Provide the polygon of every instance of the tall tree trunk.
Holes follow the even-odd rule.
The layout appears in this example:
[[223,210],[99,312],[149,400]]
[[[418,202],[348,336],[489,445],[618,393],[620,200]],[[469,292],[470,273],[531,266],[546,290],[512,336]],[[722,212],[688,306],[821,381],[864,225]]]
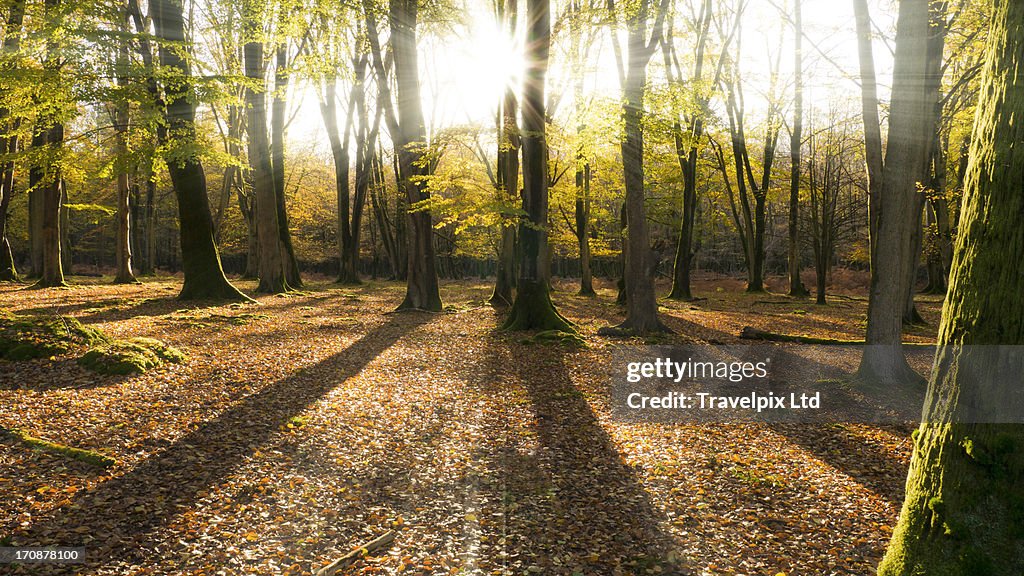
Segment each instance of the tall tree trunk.
[[64,274],[68,275],[72,274],[73,260],[73,252],[70,237],[70,212],[67,207],[69,203],[67,184],[66,180],[62,179],[60,190],[59,231],[60,243],[61,265]]
[[[337,113],[337,79],[332,77],[326,80],[324,99],[321,103],[321,115],[324,123],[332,153],[335,180],[337,204],[337,238],[339,258],[339,276],[337,282],[345,284],[353,284],[358,282],[358,274],[353,279],[352,275],[356,271],[350,269],[346,260],[350,238],[349,228],[350,175],[349,135],[351,130],[352,104],[350,99],[348,119],[345,124],[344,141],[339,128]],[[353,94],[357,88],[353,87]]]
[[[33,160],[29,168],[28,204],[29,218],[30,270],[29,277],[39,279],[42,275],[43,241],[42,227],[43,219],[43,185],[45,178],[45,171],[42,165],[37,161]],[[34,126],[30,144],[33,154],[42,154],[46,144],[46,132]]]
[[902,321],[909,279],[906,269],[913,249],[912,227],[920,225],[915,205],[918,184],[924,174],[933,133],[931,123],[933,104],[928,95],[927,63],[930,28],[930,0],[902,0],[899,6],[888,144],[884,161],[877,227],[877,243],[872,265],[865,350],[858,373],[863,378],[878,382],[897,384],[921,379],[908,365],[902,351]]
[[[15,164],[13,159],[9,159],[0,164],[0,281],[16,281],[20,280],[14,261],[7,233],[10,203],[14,193],[14,176]],[[8,4],[9,8],[2,50],[9,58],[17,58],[20,50],[25,4],[25,0],[14,0]],[[17,131],[21,123],[21,118],[11,118],[11,111],[5,107],[0,107],[0,129],[10,135],[0,139],[0,154],[12,156],[17,153],[19,144]]]
[[259,279],[259,245],[256,221],[256,204],[255,197],[252,191],[251,173],[243,179],[242,187],[249,192],[239,191],[238,198],[239,208],[246,225],[246,264],[242,277],[248,279]]
[[663,1],[659,7],[652,39],[646,37],[650,6],[649,0],[625,5],[628,34],[628,61],[623,88],[623,109],[624,137],[621,143],[625,186],[626,238],[625,247],[625,269],[626,317],[623,323],[613,329],[603,331],[608,334],[623,333],[639,334],[669,330],[658,318],[654,281],[657,263],[651,250],[645,204],[644,159],[644,142],[642,124],[645,90],[647,79],[647,66],[660,38],[668,1]]
[[[286,144],[285,123],[287,112],[287,93],[290,81],[290,74],[288,68],[288,51],[287,42],[282,40],[276,47],[276,60],[272,106],[271,131],[271,159],[279,233],[286,283],[290,288],[299,288],[303,285],[290,231],[286,203],[285,176],[285,148]],[[282,14],[287,13],[282,9]]]
[[904,272],[907,276],[906,283],[906,291],[902,316],[902,320],[905,325],[914,325],[925,324],[917,309],[914,298],[917,292],[916,287],[921,258],[923,251],[923,231],[922,218],[926,201],[923,193],[919,191],[915,196],[912,210],[916,216],[910,230],[911,238],[911,248]]
[[[920,176],[920,190],[932,185],[936,179],[932,172],[933,159],[937,153],[941,153],[939,147],[943,108],[941,100],[941,90],[943,71],[943,61],[947,24],[945,20],[947,2],[943,0],[933,0],[929,7],[930,21],[930,29],[927,47],[926,80],[926,94],[932,113],[930,117],[931,128],[929,138],[928,156]],[[926,202],[926,193],[918,191],[915,201],[916,216],[913,226],[912,248],[905,272],[908,277],[906,286],[907,290],[902,322],[912,325],[925,323],[916,307],[914,300],[917,276],[922,253],[923,239],[922,216]]]
[[[1024,114],[1024,78],[1018,73],[1024,63],[1024,4],[1014,0],[994,0],[989,35],[962,209],[949,292],[943,308],[936,356],[925,405],[924,420],[916,434],[903,508],[879,572],[880,576],[909,576],[913,574],[957,574],[1015,576],[1024,573],[1024,556],[1021,552],[1021,528],[1024,524],[1024,426],[997,422],[1020,422],[1022,413],[1019,378],[1024,369],[1019,350],[1024,343],[1024,306],[1019,296],[1024,287],[1024,237],[1021,233],[1020,215],[1024,214],[1024,175],[1020,168],[1024,160],[1024,129],[1019,120]],[[992,418],[998,414],[1008,415],[1007,419]]]
[[544,264],[547,250],[548,210],[548,177],[546,129],[545,81],[548,68],[550,45],[550,0],[527,0],[527,15],[526,70],[524,75],[522,148],[523,154],[523,209],[526,214],[519,227],[520,257],[515,301],[502,328],[510,330],[558,330],[573,331],[572,325],[556,311],[550,299],[547,271]]
[[[134,25],[137,36],[137,51],[146,70],[145,79],[147,91],[153,104],[158,110],[165,109],[166,104],[155,73],[154,50],[151,41],[150,23],[143,15],[139,0],[128,0],[126,6],[128,14]],[[155,236],[156,228],[156,183],[154,169],[154,158],[148,157],[143,165],[142,179],[145,183],[144,229],[143,234],[144,258],[140,269],[143,274],[153,274],[155,270],[157,249]],[[167,127],[163,124],[158,124],[156,131],[156,140],[159,145],[167,141]],[[150,6],[151,11],[155,12],[154,1]]]
[[872,268],[875,264],[878,229],[878,219],[881,208],[881,190],[883,178],[883,158],[881,132],[881,125],[878,109],[877,83],[873,53],[871,23],[867,0],[853,0],[858,43],[858,50],[860,73],[862,114],[865,140],[865,154],[869,193],[869,248]]
[[[672,288],[667,298],[688,301],[693,300],[690,277],[694,252],[693,246],[697,205],[696,196],[698,147],[704,132],[704,117],[709,101],[708,94],[698,96],[696,109],[692,111],[688,125],[689,131],[688,138],[684,138],[682,126],[678,120],[674,123],[673,134],[676,156],[683,178],[683,194],[679,236],[674,259]],[[698,87],[703,81],[703,72],[707,41],[712,19],[712,0],[703,0],[700,15],[700,28],[695,51],[695,66],[691,84]],[[674,44],[670,34],[663,43],[666,71],[672,76]],[[725,58],[721,58],[712,85],[717,85]],[[728,45],[722,47],[723,55]]]
[[382,112],[379,106],[371,119],[365,95],[365,63],[358,78],[359,89],[355,101],[355,106],[360,122],[356,134],[356,160],[355,191],[351,210],[349,227],[351,241],[348,246],[347,254],[344,258],[354,278],[358,281],[358,268],[360,259],[361,233],[364,209],[367,203],[369,192],[375,181],[375,159]]
[[586,127],[584,121],[584,82],[583,67],[589,53],[589,39],[583,37],[583,28],[589,23],[588,16],[583,10],[583,2],[575,1],[570,9],[575,13],[571,16],[572,52],[572,60],[574,88],[574,99],[578,121],[576,129],[578,141],[575,176],[574,231],[577,238],[580,266],[580,289],[578,294],[582,296],[595,296],[591,267],[591,250],[590,246],[591,218],[591,168],[586,148],[583,142]]
[[[497,177],[502,204],[513,205],[518,196],[520,137],[518,122],[518,101],[514,90],[510,85],[503,94],[498,121],[497,164]],[[509,306],[513,301],[513,291],[516,284],[516,228],[504,222],[503,217],[496,274],[495,285],[489,301],[492,305]],[[497,0],[498,19],[504,33],[513,36],[517,26],[518,0]]]
[[269,145],[267,138],[267,111],[265,90],[256,88],[264,85],[264,47],[262,41],[254,37],[261,32],[260,9],[256,7],[243,13],[248,40],[244,46],[244,63],[245,73],[250,83],[246,88],[246,102],[248,158],[251,172],[256,206],[255,214],[259,253],[259,284],[256,292],[275,294],[289,291],[285,269],[286,264],[281,242],[276,192]]
[[797,297],[805,297],[809,294],[800,277],[800,247],[799,224],[801,165],[801,155],[803,120],[803,80],[802,23],[802,0],[794,0],[794,72],[795,76],[794,97],[794,116],[790,144],[790,163],[791,167],[788,224],[789,245],[788,250],[789,295]]
[[[168,169],[177,198],[180,227],[180,236],[184,284],[179,295],[179,299],[202,299],[206,298],[244,300],[249,299],[229,283],[224,274],[213,234],[213,224],[208,197],[205,173],[200,159],[193,155],[183,158],[172,153],[168,158]],[[165,112],[168,132],[178,138],[195,139],[195,104],[191,94],[191,70],[187,60],[179,53],[185,41],[183,8],[179,0],[151,0],[156,37],[161,40],[159,53],[162,66],[176,71],[178,75],[170,79],[165,87]]]
[[[117,271],[113,282],[119,284],[138,283],[132,270],[131,223],[132,212],[130,203],[131,193],[129,177],[129,132],[130,112],[127,94],[122,94],[114,105],[117,140],[118,171],[117,176],[117,238],[116,251]],[[128,89],[129,44],[125,38],[119,41],[117,85],[123,91]],[[128,34],[127,20],[122,20],[122,32]]]
[[[224,169],[221,185],[221,192],[218,205],[214,215],[215,240],[220,243],[223,227],[223,223],[229,209],[232,191],[243,177],[240,169],[237,165],[229,164]],[[242,122],[244,117],[238,106],[228,105],[226,121],[227,125],[227,140],[225,148],[229,158],[240,159],[240,148],[238,143],[242,135]]]
[[416,309],[439,311],[443,308],[439,293],[434,250],[432,214],[429,207],[425,208],[421,203],[429,200],[430,196],[422,177],[428,174],[422,160],[427,142],[420,90],[417,40],[418,0],[390,0],[391,43],[397,88],[398,124],[396,147],[401,177],[400,185],[407,202],[408,243],[407,290],[405,298],[398,309]]
[[390,218],[387,196],[386,180],[381,159],[382,153],[378,151],[373,156],[371,163],[371,182],[369,193],[377,229],[392,271],[391,278],[397,279],[396,271],[403,267],[398,264],[404,262],[400,255],[400,244],[396,231],[396,223]]
[[142,270],[143,274],[154,274],[156,266],[156,196],[156,182],[154,178],[154,171],[153,160],[149,159],[146,163],[146,167],[144,172],[146,196],[144,216],[145,223],[144,242],[146,258]]
[[[7,235],[7,227],[9,215],[9,207],[13,194],[13,177],[14,169],[13,162],[6,162],[0,171],[0,281],[16,281],[20,280],[14,261],[12,252]],[[15,136],[0,140],[0,154],[13,154],[17,148],[17,141]]]
[[[60,157],[64,142],[64,127],[62,119],[41,115],[37,120],[37,131],[42,134],[41,139],[44,148],[44,157],[43,178],[41,184],[41,234],[42,244],[41,277],[35,286],[42,287],[60,286],[65,285],[61,254],[61,242],[62,172],[60,166]],[[61,59],[59,40],[51,34],[46,43],[46,60],[44,64],[44,72],[51,82],[59,82],[57,77],[60,73]],[[44,4],[47,15],[52,17],[61,8],[59,0],[45,0]]]
[[590,234],[591,229],[590,225],[591,203],[590,193],[591,179],[591,167],[585,156],[581,154],[577,161],[581,165],[577,168],[576,179],[575,219],[580,259],[580,280],[581,284],[579,294],[583,296],[596,296],[595,290],[594,292],[591,265]]

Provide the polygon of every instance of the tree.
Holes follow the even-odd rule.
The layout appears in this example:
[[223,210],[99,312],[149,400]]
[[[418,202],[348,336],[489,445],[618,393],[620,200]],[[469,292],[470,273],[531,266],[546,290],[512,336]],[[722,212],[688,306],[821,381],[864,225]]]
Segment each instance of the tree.
[[[136,50],[143,63],[145,88],[149,99],[147,104],[156,111],[155,116],[163,116],[165,109],[165,102],[156,77],[155,53],[150,38],[149,22],[144,17],[138,0],[127,0],[127,10],[138,36]],[[155,233],[156,229],[156,180],[155,169],[156,153],[155,149],[150,149],[140,169],[140,178],[144,183],[145,189],[144,232],[141,243],[145,257],[140,268],[143,273],[151,274],[155,271],[156,249]],[[148,135],[151,146],[167,140],[167,127],[158,120],[149,122],[156,125],[152,128],[152,134]]]
[[[623,89],[622,112],[624,136],[621,143],[622,162],[625,179],[625,208],[626,234],[624,250],[625,269],[626,319],[614,329],[604,329],[605,334],[637,334],[670,331],[659,319],[653,279],[657,263],[652,253],[645,205],[644,142],[642,123],[648,63],[661,40],[669,0],[662,0],[658,6],[652,33],[648,38],[647,29],[651,9],[650,0],[641,0],[624,5],[628,35],[628,53],[625,69],[620,69],[620,81]],[[614,2],[610,0],[609,7],[614,9]]]
[[[48,112],[37,115],[33,144],[41,154],[44,165],[39,168],[43,176],[39,182],[41,199],[41,228],[42,250],[41,274],[36,287],[52,287],[65,285],[62,262],[61,245],[61,212],[63,196],[63,180],[61,172],[61,155],[63,151],[65,131],[64,116],[65,112],[59,104],[46,107]],[[50,30],[46,42],[46,58],[43,65],[44,75],[48,85],[59,85],[62,63],[60,39],[55,31]],[[60,21],[61,0],[45,0],[44,4],[47,20],[53,25]],[[54,95],[40,95],[41,98],[53,98]]]
[[[7,228],[10,203],[14,193],[14,177],[15,163],[13,157],[18,152],[19,142],[17,131],[21,124],[21,119],[12,115],[10,106],[14,103],[6,101],[13,96],[13,87],[5,86],[3,90],[3,103],[0,107],[0,127],[6,136],[0,138],[0,154],[6,158],[0,163],[0,281],[17,281],[19,278],[8,238]],[[3,72],[8,73],[16,68],[20,47],[25,7],[25,0],[16,0],[10,3],[2,46],[2,55],[12,60],[2,62]]]
[[[794,40],[794,117],[791,129],[790,152],[791,167],[788,224],[789,245],[788,250],[789,296],[805,297],[809,294],[800,277],[800,251],[799,222],[801,155],[803,122],[803,61],[802,42],[803,38],[802,17],[802,0],[794,0],[793,16]],[[818,304],[824,304],[824,290],[819,277]]]
[[925,70],[926,88],[926,97],[930,103],[932,114],[926,121],[930,123],[930,137],[928,155],[918,186],[920,192],[916,195],[914,208],[915,216],[912,232],[912,244],[905,270],[907,277],[903,316],[903,323],[909,325],[925,323],[915,306],[915,301],[917,273],[922,254],[924,232],[921,221],[927,201],[929,186],[935,183],[932,167],[939,145],[937,136],[941,127],[942,103],[940,96],[942,83],[943,57],[948,26],[944,19],[948,3],[944,0],[933,0],[929,7],[930,23]]
[[526,67],[523,87],[522,126],[522,170],[523,178],[522,207],[525,214],[519,225],[520,257],[515,300],[502,328],[509,330],[556,330],[573,331],[572,325],[557,312],[550,299],[548,276],[545,267],[545,255],[548,250],[548,163],[547,159],[545,83],[549,59],[551,30],[550,25],[550,0],[527,0],[527,12]]
[[438,286],[433,239],[434,230],[429,203],[430,197],[424,177],[428,175],[427,166],[423,159],[427,144],[426,131],[421,99],[417,45],[418,0],[389,0],[390,54],[393,65],[396,87],[397,115],[393,109],[389,80],[379,42],[374,7],[369,0],[364,0],[368,33],[375,72],[377,76],[380,102],[385,105],[385,117],[395,147],[399,187],[405,199],[407,232],[406,296],[398,309],[416,309],[440,311],[442,307]]
[[877,244],[877,221],[880,211],[881,188],[883,176],[883,156],[881,130],[881,123],[878,110],[877,80],[873,52],[870,14],[868,10],[867,0],[853,0],[858,46],[858,56],[860,71],[860,78],[862,113],[865,143],[865,155],[868,178],[870,252],[873,266]]
[[849,129],[850,120],[839,117],[833,109],[827,118],[826,127],[810,133],[807,158],[806,183],[810,204],[807,216],[815,266],[816,282],[816,304],[826,305],[826,283],[831,269],[836,247],[843,239],[843,230],[848,229],[851,221],[859,217],[855,211],[849,209],[849,202],[842,202],[844,189],[848,193],[854,187],[859,175],[851,174],[854,170],[855,143]]
[[[518,196],[520,172],[519,156],[521,143],[518,121],[519,104],[514,87],[509,84],[502,95],[497,116],[497,167],[495,171],[496,191],[500,205],[513,207]],[[512,304],[517,275],[516,270],[516,227],[502,218],[501,235],[499,243],[495,285],[489,301],[492,305],[505,306]],[[511,38],[517,30],[519,5],[517,0],[495,0],[494,5],[495,15],[502,30]]]
[[184,282],[179,298],[184,300],[211,298],[216,299],[249,300],[225,278],[213,233],[213,224],[207,192],[207,183],[203,166],[195,148],[195,102],[191,92],[191,67],[183,54],[188,52],[184,29],[183,5],[177,0],[152,0],[151,6],[156,38],[160,41],[159,54],[161,65],[169,71],[164,89],[165,114],[168,136],[176,141],[176,145],[168,147],[165,157],[178,205],[182,262]]
[[899,6],[888,139],[878,192],[877,210],[872,217],[876,232],[872,241],[872,262],[865,350],[858,373],[860,377],[883,383],[897,383],[921,380],[908,365],[902,351],[902,320],[910,276],[906,272],[913,249],[912,229],[919,225],[919,212],[915,210],[918,184],[924,176],[932,137],[931,117],[934,103],[929,97],[929,80],[926,75],[930,29],[930,0],[903,0]]
[[580,285],[579,296],[595,296],[591,263],[591,247],[590,243],[592,211],[592,197],[591,193],[592,173],[588,152],[583,140],[586,129],[586,108],[584,104],[584,66],[589,54],[593,39],[593,30],[584,28],[593,6],[589,4],[585,9],[582,0],[573,0],[570,6],[571,60],[576,121],[577,153],[575,175],[574,222],[569,226],[577,241],[580,263]]
[[256,224],[259,254],[259,279],[258,292],[274,294],[287,292],[289,288],[285,273],[286,260],[280,236],[278,203],[270,147],[267,134],[268,124],[265,83],[266,66],[264,58],[263,27],[263,16],[267,9],[266,3],[245,2],[243,6],[243,28],[245,36],[244,52],[244,68],[248,83],[246,87],[246,106],[248,155],[256,207]]
[[[694,70],[689,82],[694,92],[694,101],[688,115],[685,133],[678,117],[674,117],[672,130],[676,155],[684,180],[680,228],[673,269],[673,284],[668,298],[687,301],[693,300],[690,282],[690,275],[694,253],[695,218],[697,210],[697,166],[700,150],[699,145],[705,130],[705,119],[708,114],[711,92],[720,83],[728,51],[728,47],[739,28],[740,14],[736,14],[733,26],[723,44],[712,80],[705,82],[704,71],[708,39],[713,15],[713,0],[702,0],[700,14],[695,24],[698,31],[696,42]],[[683,83],[683,76],[675,52],[674,35],[670,33],[662,44],[669,84]]]
[[1024,173],[1021,169],[1024,157],[1019,145],[1024,135],[1019,119],[1024,112],[1024,80],[1018,72],[1024,61],[1024,5],[1013,0],[995,0],[977,116],[974,125],[960,231],[956,243],[949,293],[944,304],[936,357],[921,425],[916,433],[903,510],[878,573],[882,576],[967,574],[1014,575],[1024,573],[1024,558],[1021,554],[1021,527],[1024,523],[1024,426],[991,422],[1006,421],[984,416],[1010,406],[1009,421],[1021,421],[1019,375],[1021,371],[1020,345],[1024,344],[1024,306],[1018,296],[1024,287],[1024,241],[1019,220],[1024,211]]
[[[781,57],[781,47],[771,65],[771,77],[767,97],[768,108],[762,153],[762,160],[759,178],[755,176],[746,135],[743,85],[739,70],[739,61],[741,52],[741,34],[737,33],[737,52],[731,63],[731,73],[726,75],[723,80],[727,97],[726,108],[729,124],[737,189],[742,218],[738,222],[748,273],[747,292],[764,292],[765,239],[767,224],[766,208],[781,124],[780,104],[777,99],[778,85],[778,73]],[[741,2],[738,9],[737,19],[741,18],[746,3]],[[723,172],[723,178],[729,177]]]
[[[275,53],[275,62],[273,92],[271,111],[271,132],[270,136],[271,158],[279,236],[286,281],[290,288],[301,288],[303,284],[300,273],[291,235],[286,204],[285,169],[287,95],[291,77],[289,55],[290,51],[287,30],[290,15],[296,10],[290,5],[278,6],[279,14]],[[303,50],[304,42],[299,49],[300,55]]]
[[117,171],[117,237],[116,252],[117,270],[114,283],[138,283],[132,270],[130,187],[129,160],[130,102],[127,92],[129,81],[128,77],[130,62],[129,43],[127,37],[129,13],[126,8],[119,16],[119,30],[127,36],[118,42],[117,63],[117,82],[120,93],[114,105],[114,127],[117,134],[117,161],[119,165]]

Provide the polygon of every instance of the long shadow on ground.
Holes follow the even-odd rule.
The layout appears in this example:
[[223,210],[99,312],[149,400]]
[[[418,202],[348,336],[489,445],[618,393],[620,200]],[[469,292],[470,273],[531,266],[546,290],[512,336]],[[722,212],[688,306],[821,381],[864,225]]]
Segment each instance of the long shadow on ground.
[[521,441],[526,430],[504,429],[495,446],[489,447],[488,500],[502,502],[503,530],[503,550],[491,551],[492,561],[518,572],[525,569],[548,574],[689,574],[672,558],[672,537],[661,528],[664,516],[653,504],[635,472],[625,462],[581,392],[574,385],[564,358],[565,349],[539,346],[529,348],[497,339],[488,352],[495,396],[516,404],[536,421],[533,427],[537,445],[531,449]]
[[[291,418],[354,375],[408,332],[432,320],[434,316],[411,313],[395,315],[338,353],[317,364],[267,386],[179,439],[168,448],[120,476],[108,480],[11,535],[13,544],[21,546],[88,546],[88,564],[53,568],[77,573],[106,560],[137,562],[159,554],[154,539],[158,530],[174,516],[194,504],[205,489],[224,479],[233,469],[262,445]],[[130,498],[134,499],[133,506],[122,506],[117,503]]]

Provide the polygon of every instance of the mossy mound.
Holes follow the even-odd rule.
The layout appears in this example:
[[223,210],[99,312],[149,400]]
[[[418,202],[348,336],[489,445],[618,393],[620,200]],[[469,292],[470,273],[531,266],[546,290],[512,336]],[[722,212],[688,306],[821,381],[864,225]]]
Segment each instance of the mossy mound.
[[79,359],[79,364],[98,373],[112,375],[121,375],[140,374],[166,363],[180,363],[186,360],[185,354],[161,341],[149,338],[135,338],[127,340],[118,340],[107,342],[92,349]]
[[75,319],[57,315],[43,316],[21,316],[3,311],[0,315],[0,358],[11,361],[21,361],[39,358],[46,358],[67,353],[79,348],[95,346],[108,342],[108,338],[100,331],[83,325]]

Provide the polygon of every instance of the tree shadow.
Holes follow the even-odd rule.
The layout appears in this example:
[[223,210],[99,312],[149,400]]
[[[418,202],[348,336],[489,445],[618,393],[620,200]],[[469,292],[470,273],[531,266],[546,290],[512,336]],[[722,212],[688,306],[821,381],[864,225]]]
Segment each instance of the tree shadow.
[[[18,362],[19,367],[0,373],[0,391],[11,391],[18,390],[44,392],[57,390],[92,389],[115,385],[136,377],[138,375],[102,375],[82,367],[77,358],[40,359]],[[31,377],[24,376],[27,370]]]
[[[839,408],[809,422],[773,422],[768,424],[770,429],[805,449],[820,460],[845,474],[868,490],[895,505],[902,502],[908,463],[894,454],[883,444],[869,441],[853,431],[856,426],[863,425],[886,434],[909,436],[912,427],[909,423],[923,405],[923,390],[877,390],[856,381],[850,368],[859,362],[859,355],[855,354],[844,363],[843,354],[857,351],[855,347],[789,345],[781,347],[789,371],[804,374],[815,374],[821,384],[828,387],[822,389]],[[795,354],[792,350],[807,350],[812,348],[823,350],[826,357]]]
[[[852,432],[848,426],[842,423],[829,424],[770,424],[771,431],[781,435],[808,451],[821,461],[844,473],[863,487],[894,505],[899,505],[903,500],[906,476],[909,463],[901,460],[881,446],[866,442],[864,438]],[[883,430],[896,434],[904,432],[900,426],[885,426]]]
[[[88,564],[55,569],[77,572],[86,567],[115,559],[128,562],[139,562],[154,554],[156,534],[173,516],[195,504],[204,490],[225,479],[232,471],[293,417],[354,375],[408,332],[433,320],[435,316],[424,314],[403,314],[394,316],[333,356],[265,387],[174,442],[164,451],[151,457],[130,470],[101,484],[10,535],[16,545],[28,546],[63,545],[86,545],[89,550]],[[80,542],[54,541],[54,535],[65,538],[74,535],[84,538]],[[117,503],[132,498],[134,506],[122,506]]]
[[523,441],[524,430],[498,430],[494,445],[486,447],[489,479],[482,484],[489,493],[484,500],[501,502],[503,519],[502,550],[491,551],[491,561],[520,562],[525,566],[513,567],[542,573],[629,574],[688,574],[675,557],[672,537],[661,525],[668,520],[652,501],[636,472],[624,460],[580,390],[572,383],[563,348],[553,347],[527,347],[496,337],[491,350],[487,351],[494,397],[509,399],[534,420],[531,431],[537,445],[531,447]]

